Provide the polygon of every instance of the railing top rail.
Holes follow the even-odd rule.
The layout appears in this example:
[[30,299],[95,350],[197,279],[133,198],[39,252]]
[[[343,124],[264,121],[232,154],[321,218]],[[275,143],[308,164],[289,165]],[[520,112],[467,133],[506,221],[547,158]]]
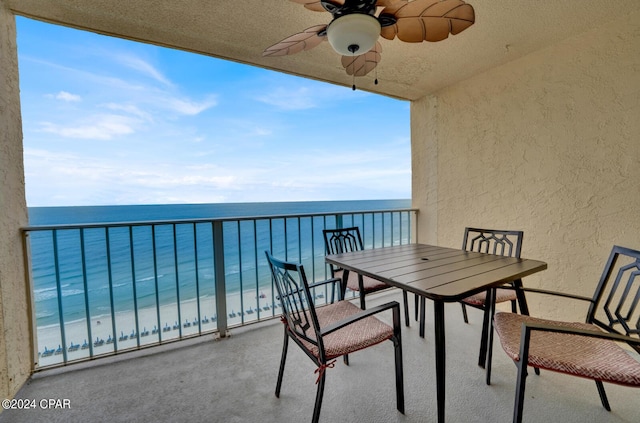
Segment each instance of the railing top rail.
[[355,210],[347,211],[339,211],[308,213],[281,214],[275,215],[242,216],[213,218],[182,219],[168,220],[133,221],[123,222],[113,222],[74,224],[42,225],[22,227],[21,229],[22,233],[38,231],[63,230],[114,227],[146,226],[157,225],[186,224],[208,223],[217,222],[235,221],[258,220],[281,219],[307,217],[316,217],[340,215],[349,215],[398,212],[419,212],[418,208],[395,208],[393,209]]

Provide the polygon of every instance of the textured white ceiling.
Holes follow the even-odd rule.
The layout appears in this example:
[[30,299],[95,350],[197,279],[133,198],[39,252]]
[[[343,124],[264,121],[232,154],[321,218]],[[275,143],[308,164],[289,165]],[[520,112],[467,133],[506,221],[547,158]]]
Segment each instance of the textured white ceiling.
[[[326,12],[314,12],[288,0],[1,0],[16,14],[100,33],[186,50],[347,86],[351,86],[352,78],[346,74],[340,63],[340,56],[325,42],[312,50],[285,57],[262,57],[262,50],[290,35],[314,25],[328,23],[332,16]],[[373,84],[373,73],[356,81],[359,88],[402,99],[417,99],[442,88],[580,33],[596,28],[602,24],[640,8],[640,0],[468,0],[475,10],[476,23],[465,31],[440,42],[412,44],[382,39],[382,60],[377,69],[378,86]]]

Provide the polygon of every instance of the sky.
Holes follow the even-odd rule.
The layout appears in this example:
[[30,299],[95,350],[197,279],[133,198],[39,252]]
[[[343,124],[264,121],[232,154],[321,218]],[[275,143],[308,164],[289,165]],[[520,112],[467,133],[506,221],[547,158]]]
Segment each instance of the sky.
[[27,206],[51,206],[220,203],[287,201],[324,201],[410,198],[411,186],[409,102],[249,66],[205,56],[91,33],[17,17],[18,46]]

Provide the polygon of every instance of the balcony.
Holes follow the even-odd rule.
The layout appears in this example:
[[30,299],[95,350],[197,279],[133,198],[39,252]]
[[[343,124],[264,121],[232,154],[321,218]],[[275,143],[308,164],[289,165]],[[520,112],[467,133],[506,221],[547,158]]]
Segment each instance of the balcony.
[[[274,392],[282,343],[282,325],[277,319],[270,319],[259,323],[230,329],[231,336],[217,340],[213,334],[104,359],[37,372],[15,398],[35,400],[38,404],[42,399],[67,400],[68,409],[7,410],[0,414],[0,422],[107,421],[155,422],[159,421],[222,422],[309,422],[313,406],[316,377],[313,364],[299,349],[290,346],[281,397],[276,399]],[[431,324],[432,308],[427,301],[427,335],[425,339],[418,337],[418,326],[404,327],[402,335],[405,381],[406,415],[399,414],[395,407],[392,345],[385,343],[352,355],[348,368],[339,359],[335,368],[328,370],[321,422],[423,422],[436,420],[434,375],[435,371]],[[481,312],[471,309],[469,326],[463,323],[459,305],[446,305],[447,342],[447,422],[511,422],[516,373],[515,367],[496,343],[491,387],[484,384],[484,371],[475,364],[481,324]],[[638,390],[606,384],[612,411],[602,409],[594,382],[542,370],[540,377],[531,372],[528,380],[525,405],[525,422],[638,422]],[[401,293],[395,289],[368,296],[368,304],[373,305],[391,300],[402,301]]]
[[[56,311],[53,324],[37,324],[44,311],[42,303],[33,304],[37,352],[34,377],[17,393],[15,405],[36,405],[31,410],[9,409],[0,414],[0,422],[77,421],[251,421],[306,421],[310,419],[315,391],[314,365],[296,348],[290,346],[281,398],[275,398],[274,390],[282,344],[282,328],[276,301],[261,252],[264,247],[292,260],[302,260],[314,281],[329,276],[323,257],[322,228],[357,225],[361,228],[367,249],[412,242],[416,230],[414,209],[319,214],[268,216],[224,219],[139,222],[24,228],[35,299],[44,292],[52,293]],[[371,422],[419,422],[436,420],[434,347],[429,326],[432,309],[427,301],[427,337],[418,337],[418,324],[403,328],[406,414],[402,416],[395,409],[392,348],[385,344],[354,354],[348,367],[340,361],[328,374],[321,419],[325,421]],[[484,371],[475,364],[482,317],[478,311],[470,311],[470,325],[464,324],[458,304],[447,305],[447,420],[459,422],[511,421],[516,369],[495,341],[493,385],[485,386]],[[612,413],[602,408],[593,382],[543,371],[541,376],[529,375],[525,408],[527,422],[626,422],[637,421],[637,390],[607,384]],[[369,306],[393,300],[402,302],[401,293],[393,288],[367,297]],[[75,303],[67,298],[74,278],[82,285]],[[80,334],[92,340],[85,349],[71,338]],[[316,303],[325,303],[328,293],[316,292]],[[178,316],[174,326],[162,321],[167,315]],[[52,342],[60,344],[60,352],[45,345]],[[145,283],[151,281],[152,293],[144,292]],[[134,334],[124,339],[125,328]],[[123,296],[119,288],[130,292]]]

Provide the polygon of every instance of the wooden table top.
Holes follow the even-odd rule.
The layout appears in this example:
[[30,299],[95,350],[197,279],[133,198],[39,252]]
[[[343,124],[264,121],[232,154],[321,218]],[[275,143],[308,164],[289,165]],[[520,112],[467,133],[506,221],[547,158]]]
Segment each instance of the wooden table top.
[[434,300],[449,302],[453,302],[490,288],[507,283],[546,269],[548,265],[544,262],[522,258],[514,258],[422,244],[407,244],[326,256],[326,261],[342,268],[380,280],[386,283]]

